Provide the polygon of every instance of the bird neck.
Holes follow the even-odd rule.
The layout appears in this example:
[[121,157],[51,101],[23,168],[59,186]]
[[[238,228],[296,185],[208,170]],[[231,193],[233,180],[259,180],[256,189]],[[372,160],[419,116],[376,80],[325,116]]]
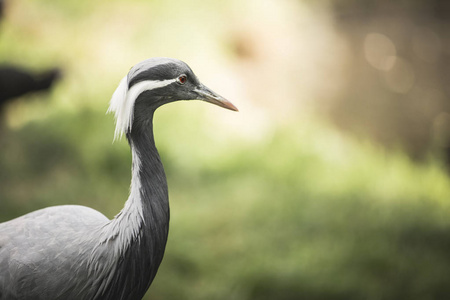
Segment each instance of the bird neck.
[[168,189],[164,169],[154,142],[153,131],[153,127],[151,121],[142,128],[137,126],[127,135],[130,145],[132,153],[132,179],[129,199],[127,203],[131,201],[131,205],[124,207],[125,213],[132,213],[142,220],[142,229],[151,239],[155,246],[161,246],[163,252],[168,234],[169,212]]
[[[106,268],[110,270],[109,277],[113,273],[117,274],[111,283],[108,293],[114,294],[114,286],[122,286],[122,290],[117,292],[122,294],[126,290],[141,291],[145,292],[155,276],[163,257],[168,234],[169,216],[168,190],[164,170],[154,142],[151,118],[144,126],[135,126],[127,135],[132,154],[132,176],[130,194],[122,211],[103,228],[99,248],[112,250],[114,253]],[[125,280],[125,284],[117,285],[117,280]],[[130,274],[125,278],[120,274]]]
[[129,242],[140,234],[147,234],[152,233],[150,237],[157,243],[165,242],[167,235],[169,216],[168,189],[164,169],[154,142],[152,123],[150,121],[145,128],[136,126],[127,136],[131,148],[132,156],[132,177],[129,197],[122,210],[111,222],[113,227],[117,227],[117,234],[124,235],[121,240],[125,242],[122,246],[126,247]]
[[140,233],[142,238],[151,240],[152,255],[159,253],[162,257],[167,238],[169,217],[168,188],[164,169],[154,142],[153,129],[151,119],[142,126],[136,125],[133,129],[127,136],[131,148],[132,156],[132,178],[129,198],[124,208],[121,213],[128,218],[138,220],[136,224],[128,224],[130,225],[139,225],[133,229],[133,235]]

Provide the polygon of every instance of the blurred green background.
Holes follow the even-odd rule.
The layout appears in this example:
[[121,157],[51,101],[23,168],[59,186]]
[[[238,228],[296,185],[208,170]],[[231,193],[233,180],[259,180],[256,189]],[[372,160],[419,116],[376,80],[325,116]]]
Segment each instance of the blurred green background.
[[450,150],[450,67],[450,6],[444,1],[302,1],[286,0],[174,1],[112,0],[89,1],[7,0],[0,26],[0,64],[14,64],[35,71],[56,66],[63,70],[63,77],[49,93],[30,94],[6,105],[0,115],[0,222],[43,207],[69,203],[90,206],[111,217],[120,211],[127,197],[130,178],[130,152],[125,140],[113,143],[113,117],[105,114],[111,94],[132,65],[152,56],[176,57],[187,62],[205,84],[234,103],[241,110],[238,114],[199,102],[181,102],[160,108],[155,117],[155,135],[168,178],[172,214],[168,244],[161,268],[145,299],[446,299],[450,297],[450,189],[447,164]]

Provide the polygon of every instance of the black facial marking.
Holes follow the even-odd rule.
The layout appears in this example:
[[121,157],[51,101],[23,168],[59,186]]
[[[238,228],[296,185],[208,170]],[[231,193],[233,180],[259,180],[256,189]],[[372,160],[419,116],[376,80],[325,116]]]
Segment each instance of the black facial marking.
[[142,81],[150,80],[163,81],[161,80],[175,79],[182,74],[186,74],[188,82],[190,79],[194,84],[198,84],[198,80],[188,65],[181,61],[167,58],[168,59],[159,59],[157,60],[151,59],[144,61],[133,67],[130,71],[128,80],[129,80],[128,88],[130,88],[134,85]]

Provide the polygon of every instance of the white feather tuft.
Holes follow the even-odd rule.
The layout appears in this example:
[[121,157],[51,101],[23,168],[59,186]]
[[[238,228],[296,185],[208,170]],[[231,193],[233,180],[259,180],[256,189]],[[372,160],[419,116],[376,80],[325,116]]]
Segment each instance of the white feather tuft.
[[131,89],[128,89],[128,76],[125,76],[120,82],[111,99],[107,113],[114,113],[116,125],[114,136],[114,140],[121,138],[123,134],[130,130],[132,126],[134,111],[134,104],[139,95],[145,91],[163,87],[177,81],[175,79],[171,79],[159,81],[151,81],[153,80],[142,81],[132,86]]
[[128,83],[127,76],[125,76],[120,82],[112,97],[110,101],[110,105],[106,113],[114,113],[116,125],[114,136],[114,140],[120,139],[124,132],[126,132],[126,128],[128,128],[128,121],[131,108],[130,106],[135,104],[132,104],[127,101]]

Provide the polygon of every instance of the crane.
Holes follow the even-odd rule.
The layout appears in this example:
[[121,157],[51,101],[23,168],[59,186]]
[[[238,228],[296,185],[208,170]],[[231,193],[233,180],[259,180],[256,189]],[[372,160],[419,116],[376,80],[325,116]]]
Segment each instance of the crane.
[[177,59],[159,57],[147,59],[135,65],[121,81],[111,99],[108,111],[115,115],[115,140],[125,135],[131,149],[132,161],[132,176],[129,196],[122,210],[111,220],[92,208],[75,205],[63,205],[44,208],[0,224],[0,299],[107,299],[122,300],[141,299],[153,281],[163,257],[168,234],[169,215],[168,189],[164,170],[154,140],[152,119],[156,109],[163,104],[180,100],[202,100],[231,110],[238,111],[234,105],[202,84],[187,64]]

